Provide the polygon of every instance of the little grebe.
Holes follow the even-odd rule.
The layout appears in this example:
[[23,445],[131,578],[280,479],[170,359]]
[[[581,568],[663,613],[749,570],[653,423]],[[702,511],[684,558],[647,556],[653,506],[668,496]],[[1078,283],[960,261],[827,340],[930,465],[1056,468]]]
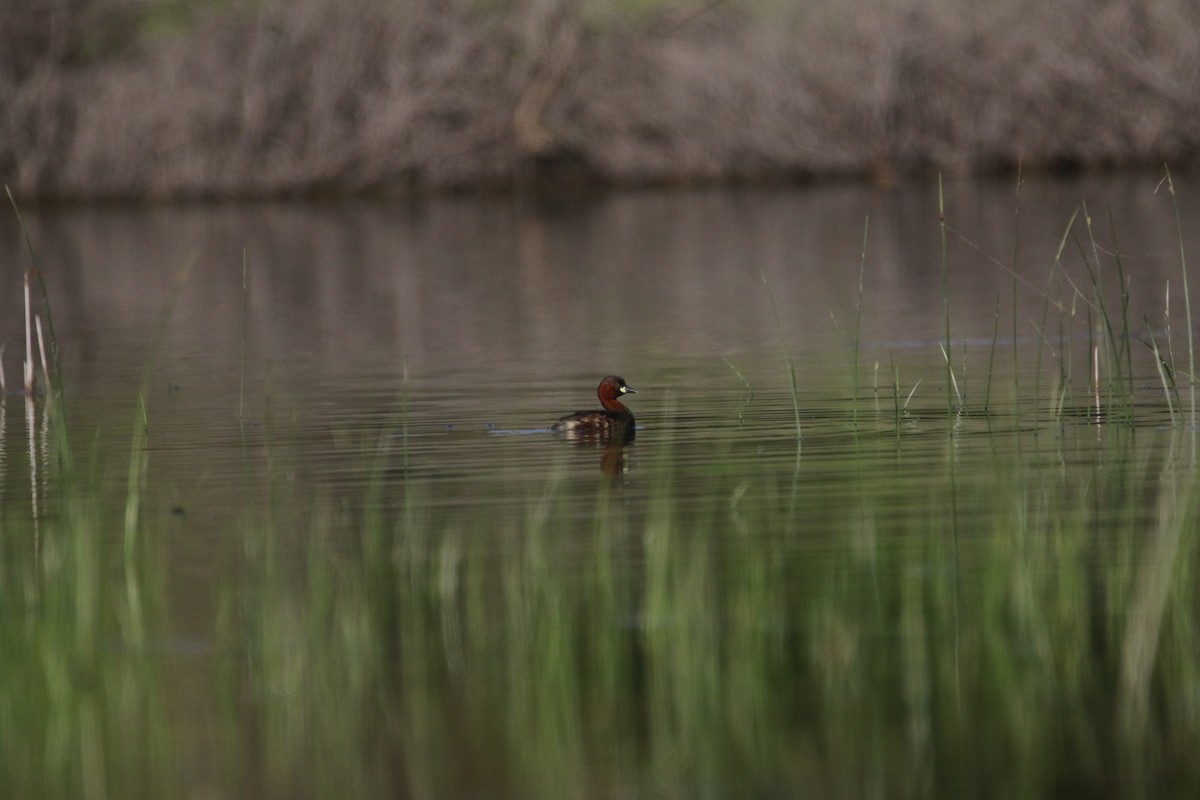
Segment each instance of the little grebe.
[[563,433],[570,438],[599,442],[614,438],[630,442],[634,437],[635,429],[634,418],[630,410],[619,401],[619,395],[636,392],[630,388],[621,377],[610,375],[602,380],[597,391],[603,410],[593,411],[580,411],[561,419],[553,425],[552,430]]

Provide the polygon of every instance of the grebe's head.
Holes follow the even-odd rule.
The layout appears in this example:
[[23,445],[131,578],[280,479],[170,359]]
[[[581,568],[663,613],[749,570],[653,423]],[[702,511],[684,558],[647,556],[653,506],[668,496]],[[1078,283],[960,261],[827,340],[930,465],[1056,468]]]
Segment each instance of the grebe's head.
[[620,376],[609,375],[602,380],[598,388],[597,394],[602,404],[606,409],[614,411],[624,410],[624,406],[617,400],[622,394],[636,393]]
[[605,397],[615,398],[622,394],[631,393],[636,393],[636,391],[627,385],[624,379],[618,376],[610,375],[604,378],[601,382],[598,389],[598,393],[602,399]]

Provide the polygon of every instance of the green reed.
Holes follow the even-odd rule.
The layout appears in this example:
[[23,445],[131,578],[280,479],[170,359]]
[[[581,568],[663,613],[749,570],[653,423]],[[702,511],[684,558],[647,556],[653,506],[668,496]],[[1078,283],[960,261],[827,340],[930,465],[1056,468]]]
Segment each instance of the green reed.
[[745,388],[746,392],[745,396],[740,402],[738,409],[738,424],[739,428],[744,427],[745,418],[744,414],[747,404],[753,400],[754,396],[753,390],[749,382],[741,372],[727,358],[722,357],[722,361],[728,366]]
[[1172,202],[1176,226],[1187,329],[1189,393],[1190,397],[1190,425],[1194,430],[1197,425],[1197,408],[1196,393],[1197,379],[1195,363],[1194,338],[1187,265],[1182,224],[1178,204],[1178,197],[1168,168],[1164,177]]
[[[1150,341],[1158,338],[1151,329],[1143,339],[1134,332],[1129,318],[1133,312],[1130,282],[1118,236],[1119,225],[1110,213],[1108,223],[1111,243],[1101,243],[1086,203],[1082,203],[1067,223],[1041,285],[1021,276],[1020,215],[1020,180],[1018,176],[1018,202],[1014,212],[1012,262],[1007,265],[983,251],[960,232],[952,229],[955,235],[977,251],[984,261],[1010,274],[1013,283],[1010,319],[1013,353],[1012,393],[1017,399],[1024,396],[1019,350],[1023,307],[1017,295],[1022,288],[1040,299],[1041,311],[1038,320],[1026,319],[1039,344],[1032,368],[1032,396],[1038,408],[1046,407],[1055,421],[1085,405],[1092,408],[1092,415],[1136,424],[1135,397],[1143,364],[1135,356],[1134,340],[1143,340],[1156,370],[1161,366],[1167,387],[1173,387],[1177,370],[1172,347],[1169,301],[1165,310],[1166,338],[1161,344]],[[992,331],[993,347],[989,354],[984,407],[990,407],[995,368],[995,346],[999,329],[998,305]],[[943,342],[943,360],[949,372],[951,389],[957,398],[964,376],[954,369]],[[1087,341],[1086,369],[1071,343],[1078,334],[1077,326],[1082,320]],[[1075,260],[1084,278],[1071,275]],[[1052,381],[1046,392],[1043,387],[1048,376]],[[1176,398],[1166,398],[1170,406]]]
[[[945,362],[945,387],[947,420],[952,420],[954,416],[954,400],[957,384],[955,376],[952,355],[953,347],[951,335],[951,304],[949,284],[949,261],[947,249],[947,230],[945,200],[941,175],[939,173],[938,184],[938,222],[940,249],[940,268],[944,331],[944,342],[942,351]],[[963,410],[961,393],[959,396],[959,411]]]
[[783,340],[783,329],[775,299],[768,280],[764,272],[760,268],[759,273],[767,294],[776,328],[784,348],[784,357],[788,375],[794,415],[795,434],[798,446],[802,439],[802,430],[798,389],[795,367],[792,357]]
[[854,424],[856,431],[858,428],[860,365],[862,329],[861,331],[864,288],[864,277],[866,269],[869,226],[869,217],[864,219],[862,244],[855,304],[855,326],[852,344],[852,389]]
[[[1023,164],[1019,161],[1014,194],[1014,205],[1012,227],[1012,249],[1009,270],[1012,278],[1010,331],[1012,342],[1012,386],[1015,399],[1021,397],[1020,359],[1018,354],[1019,330],[1019,302],[1021,253],[1020,248],[1020,229],[1021,191],[1023,184]],[[1013,405],[1019,430],[1022,410],[1019,401]],[[1018,444],[1021,439],[1017,437]]]
[[[1087,304],[1089,342],[1090,382],[1095,404],[1095,413],[1124,416],[1130,423],[1134,421],[1134,378],[1132,360],[1132,335],[1128,319],[1130,299],[1119,248],[1115,243],[1115,227],[1113,232],[1114,244],[1111,250],[1119,286],[1119,316],[1111,310],[1103,286],[1101,266],[1104,260],[1101,248],[1097,242],[1092,219],[1085,204],[1083,208],[1083,216],[1088,243],[1077,242],[1081,261],[1087,273],[1092,290],[1087,296],[1080,295]],[[1097,328],[1100,332],[1100,344],[1096,344],[1092,337]],[[1101,372],[1103,372],[1104,397],[1101,401]]]

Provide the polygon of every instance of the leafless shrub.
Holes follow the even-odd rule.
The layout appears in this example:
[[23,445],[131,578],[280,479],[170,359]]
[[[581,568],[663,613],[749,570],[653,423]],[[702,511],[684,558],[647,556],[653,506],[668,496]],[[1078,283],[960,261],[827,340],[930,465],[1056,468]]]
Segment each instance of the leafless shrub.
[[549,171],[631,182],[903,171],[926,168],[965,172],[1025,164],[1089,166],[1186,159],[1199,141],[1200,8],[1188,0],[977,3],[953,0],[918,5],[892,0],[727,3],[707,1],[634,4],[552,0],[481,3],[476,0],[265,0],[233,6],[203,4],[186,29],[174,35],[148,34],[137,22],[147,0],[9,0],[0,13],[0,178],[26,195],[159,196],[384,191],[510,183]]

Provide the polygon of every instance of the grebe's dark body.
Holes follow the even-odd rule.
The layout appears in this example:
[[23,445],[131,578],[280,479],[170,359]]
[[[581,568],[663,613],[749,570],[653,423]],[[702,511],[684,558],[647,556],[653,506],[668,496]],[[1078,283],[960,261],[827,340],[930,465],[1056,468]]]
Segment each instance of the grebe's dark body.
[[635,392],[621,377],[610,375],[602,380],[596,392],[603,408],[599,410],[580,411],[562,418],[552,426],[552,430],[562,433],[568,438],[584,441],[602,442],[611,440],[632,441],[635,434],[635,424],[632,412],[617,399],[622,395]]

